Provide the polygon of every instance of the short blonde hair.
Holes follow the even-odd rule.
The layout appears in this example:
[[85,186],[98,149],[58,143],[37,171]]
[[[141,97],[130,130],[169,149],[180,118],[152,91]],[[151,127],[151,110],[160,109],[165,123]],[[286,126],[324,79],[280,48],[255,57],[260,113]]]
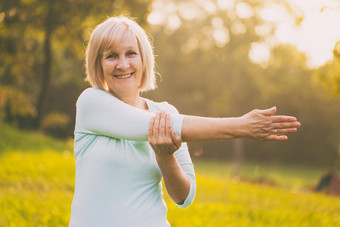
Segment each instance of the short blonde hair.
[[97,88],[104,90],[107,90],[107,86],[104,77],[101,62],[102,54],[106,51],[113,48],[127,35],[135,35],[141,55],[143,70],[142,80],[139,91],[146,91],[156,89],[156,83],[154,65],[154,59],[153,50],[150,39],[142,28],[133,20],[123,16],[118,17],[113,17],[109,18],[100,24],[96,26],[91,35],[89,42],[87,46],[85,63],[86,67],[86,80],[90,82],[91,86]]

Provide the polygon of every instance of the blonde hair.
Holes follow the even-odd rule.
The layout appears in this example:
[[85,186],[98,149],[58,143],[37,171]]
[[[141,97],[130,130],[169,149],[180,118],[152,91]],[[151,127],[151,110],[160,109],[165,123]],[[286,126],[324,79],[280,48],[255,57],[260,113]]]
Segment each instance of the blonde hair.
[[113,17],[109,18],[100,24],[96,26],[91,35],[89,42],[87,46],[85,63],[86,69],[86,81],[89,81],[92,87],[98,88],[103,90],[107,90],[107,86],[104,77],[101,65],[102,54],[106,51],[115,47],[127,35],[135,35],[141,55],[143,70],[142,80],[139,91],[148,91],[156,88],[155,72],[154,67],[154,57],[151,42],[143,29],[133,20],[123,16]]

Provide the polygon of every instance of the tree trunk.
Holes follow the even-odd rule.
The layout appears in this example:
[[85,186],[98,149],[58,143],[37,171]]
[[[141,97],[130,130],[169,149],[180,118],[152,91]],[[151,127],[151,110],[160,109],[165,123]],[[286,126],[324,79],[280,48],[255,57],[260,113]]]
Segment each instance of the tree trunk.
[[231,169],[231,176],[238,176],[239,174],[239,170],[244,157],[244,154],[243,149],[244,151],[243,140],[241,139],[237,139],[233,141],[233,159]]
[[[241,92],[243,92],[241,89],[241,76],[234,64],[232,63],[231,67],[232,77],[232,85],[233,83],[232,92],[232,115],[235,116],[239,116],[241,115],[240,106],[241,102],[242,104]],[[233,155],[233,159],[231,169],[231,176],[238,176],[239,174],[239,170],[244,157],[244,144],[243,139],[236,139],[232,141]],[[231,59],[231,62],[233,62],[233,59]]]
[[51,75],[52,52],[51,41],[53,29],[52,25],[53,15],[53,1],[49,1],[48,6],[48,13],[46,18],[45,27],[44,51],[44,59],[43,72],[41,80],[41,85],[38,99],[37,108],[37,115],[35,124],[36,128],[39,128],[45,113],[47,97],[49,92]]

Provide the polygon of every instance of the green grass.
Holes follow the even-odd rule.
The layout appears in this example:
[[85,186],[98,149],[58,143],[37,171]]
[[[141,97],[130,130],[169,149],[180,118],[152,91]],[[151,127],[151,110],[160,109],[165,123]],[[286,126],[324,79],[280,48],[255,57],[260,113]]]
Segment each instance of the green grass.
[[72,141],[64,142],[66,141],[59,141],[50,137],[44,135],[38,132],[33,133],[19,130],[4,123],[0,121],[0,154],[7,151],[18,151],[25,152],[30,151],[34,152],[49,151],[61,151],[68,150],[72,149]]
[[[182,226],[184,222],[190,224],[185,226],[339,226],[340,222],[340,198],[326,195],[309,192],[303,192],[285,188],[275,187],[271,187],[263,185],[250,184],[233,180],[227,177],[217,177],[207,174],[202,174],[198,166],[197,187],[197,195],[195,201],[189,209],[182,210],[170,203],[168,203],[169,212],[168,217],[173,227]],[[203,165],[208,165],[204,162]]]
[[[297,190],[306,190],[315,187],[322,176],[328,172],[329,168],[325,166],[324,167],[320,166],[295,165],[283,164],[261,163],[244,163],[240,166],[239,173],[241,177],[253,179],[265,178],[270,180],[275,183],[279,186]],[[231,175],[231,163],[227,162],[213,161],[206,161],[194,160],[196,170],[201,174],[223,178]],[[340,169],[338,169],[337,174],[340,174]]]
[[[168,219],[173,227],[210,226],[340,226],[340,198],[306,190],[310,186],[315,184],[324,170],[304,167],[257,164],[244,164],[239,173],[250,178],[264,176],[275,181],[280,185],[276,187],[242,182],[229,177],[230,165],[226,163],[201,161],[196,161],[195,166],[197,174],[197,193],[195,201],[189,208],[181,209],[172,203],[166,192],[163,194],[168,205]],[[34,227],[43,226],[67,226],[70,216],[70,210],[74,187],[74,161],[72,147],[69,143],[57,141],[39,134],[35,134],[19,131],[7,126],[7,132],[0,132],[0,136],[7,135],[6,140],[1,142],[0,169],[0,226],[17,226],[21,227],[30,226]],[[17,143],[13,140],[21,139],[22,141]]]

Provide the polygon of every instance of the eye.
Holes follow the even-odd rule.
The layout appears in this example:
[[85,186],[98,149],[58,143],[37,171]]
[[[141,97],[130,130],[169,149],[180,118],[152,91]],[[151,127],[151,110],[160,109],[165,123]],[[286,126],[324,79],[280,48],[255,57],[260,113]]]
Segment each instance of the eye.
[[128,53],[127,51],[127,55],[130,56],[137,55],[137,53],[133,51],[129,51]]
[[106,58],[104,59],[115,58],[119,55],[112,53],[114,54],[110,54],[105,57]]

